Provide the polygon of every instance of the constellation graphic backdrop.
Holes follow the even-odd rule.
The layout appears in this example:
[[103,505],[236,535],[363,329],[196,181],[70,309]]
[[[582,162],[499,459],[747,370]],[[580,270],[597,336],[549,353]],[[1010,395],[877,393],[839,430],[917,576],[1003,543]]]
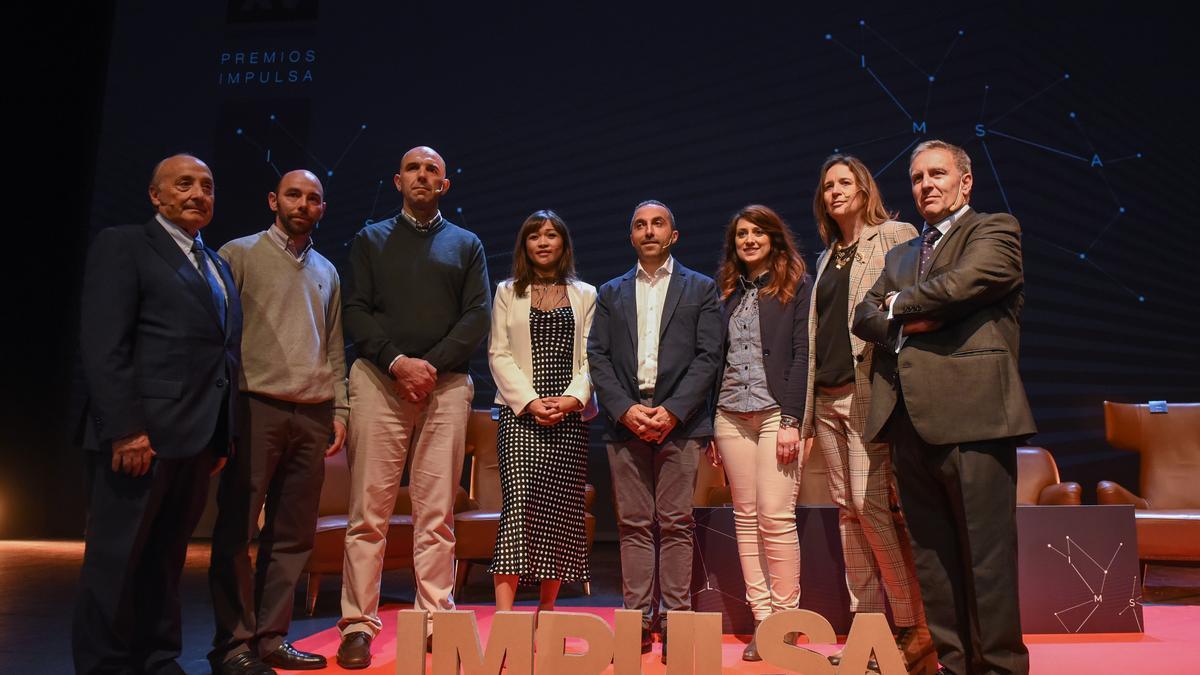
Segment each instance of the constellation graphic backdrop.
[[[1137,459],[1103,444],[1101,400],[1200,399],[1200,356],[1193,347],[1200,321],[1186,296],[1200,239],[1189,197],[1194,191],[1193,136],[1182,134],[1166,97],[1144,104],[1151,89],[1126,62],[1153,39],[1107,40],[1115,9],[1077,15],[1017,4],[913,8],[884,4],[807,11],[753,6],[720,9],[528,7],[517,13],[501,6],[454,12],[361,3],[222,3],[192,9],[182,23],[172,7],[122,2],[116,12],[91,228],[146,219],[145,175],[160,156],[187,149],[210,161],[217,179],[216,217],[205,236],[214,245],[269,225],[265,195],[285,170],[308,167],[324,180],[329,208],[315,243],[345,273],[346,243],[365,222],[394,215],[401,203],[391,179],[400,155],[415,144],[431,144],[447,158],[452,186],[442,202],[445,215],[477,233],[485,244],[493,282],[507,276],[515,230],[528,212],[553,207],[571,226],[583,280],[599,284],[633,265],[626,229],[632,205],[646,198],[660,198],[674,209],[682,235],[674,255],[694,269],[714,271],[727,216],[746,203],[767,203],[787,218],[812,263],[821,249],[810,210],[819,165],[833,151],[857,153],[875,172],[889,206],[918,225],[906,174],[907,155],[920,139],[938,137],[964,144],[974,159],[976,209],[1012,211],[1023,226],[1026,284],[1021,366],[1041,433],[1032,441],[1053,451],[1064,476],[1090,487],[1100,478],[1134,481]],[[472,362],[479,406],[491,402],[491,384],[482,350]],[[589,473],[600,494],[607,494],[607,468],[597,447]],[[193,75],[186,91],[173,86],[179,71]],[[612,532],[609,517],[601,513],[600,530]]]

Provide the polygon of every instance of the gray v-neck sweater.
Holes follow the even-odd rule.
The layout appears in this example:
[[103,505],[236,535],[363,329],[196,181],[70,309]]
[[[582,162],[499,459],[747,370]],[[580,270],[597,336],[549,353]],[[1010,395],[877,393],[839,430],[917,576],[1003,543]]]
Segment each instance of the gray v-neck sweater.
[[218,253],[229,262],[243,306],[242,365],[241,390],[295,403],[318,403],[334,400],[336,419],[345,422],[349,414],[342,329],[340,279],[333,264],[311,247],[299,261],[264,232],[229,241]]

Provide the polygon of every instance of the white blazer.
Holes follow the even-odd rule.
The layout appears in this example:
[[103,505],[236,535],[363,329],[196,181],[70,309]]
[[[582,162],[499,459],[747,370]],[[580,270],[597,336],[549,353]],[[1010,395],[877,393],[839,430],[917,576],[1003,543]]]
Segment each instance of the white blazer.
[[[488,352],[489,365],[497,390],[495,403],[509,406],[515,414],[520,414],[530,402],[538,397],[532,383],[533,373],[529,316],[531,305],[528,289],[524,296],[516,296],[511,280],[505,280],[498,285],[492,310],[491,329]],[[594,399],[587,356],[587,338],[592,324],[597,294],[595,287],[577,280],[567,284],[568,298],[575,320],[572,368],[574,374],[570,384],[563,394],[575,397],[584,404],[583,419],[590,419],[597,414],[597,405]]]

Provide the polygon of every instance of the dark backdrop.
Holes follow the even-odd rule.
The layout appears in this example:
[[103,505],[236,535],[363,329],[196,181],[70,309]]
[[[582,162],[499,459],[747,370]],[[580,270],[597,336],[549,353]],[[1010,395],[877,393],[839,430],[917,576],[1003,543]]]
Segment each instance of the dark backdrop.
[[[396,3],[230,2],[202,5],[118,3],[113,7],[87,5],[27,22],[36,43],[10,57],[27,82],[28,125],[12,136],[38,135],[17,200],[26,204],[19,258],[18,304],[9,334],[14,343],[0,478],[0,536],[79,535],[83,516],[79,457],[69,440],[79,421],[74,405],[79,270],[88,238],[99,228],[148,218],[145,184],[155,160],[185,150],[208,160],[217,180],[216,218],[204,235],[211,247],[270,223],[265,197],[280,171],[306,166],[325,180],[329,209],[315,242],[344,271],[346,242],[365,221],[393,215],[401,203],[389,180],[401,153],[415,144],[431,144],[447,158],[453,185],[442,206],[446,215],[483,238],[493,283],[507,275],[516,227],[531,210],[553,207],[572,226],[582,278],[597,285],[633,264],[627,236],[628,212],[640,199],[659,198],[674,208],[682,236],[674,254],[687,265],[710,273],[716,267],[722,229],[730,212],[749,202],[767,203],[787,218],[813,263],[820,248],[810,209],[818,166],[835,149],[856,153],[876,171],[887,201],[903,220],[918,223],[906,182],[907,151],[922,138],[937,137],[964,144],[974,159],[976,209],[1013,211],[1024,227],[1027,301],[1023,325],[1022,368],[1041,432],[1032,442],[1053,450],[1065,478],[1082,481],[1090,493],[1097,478],[1115,478],[1136,487],[1136,459],[1104,444],[1101,401],[1199,400],[1198,320],[1188,284],[1199,242],[1190,202],[1197,176],[1190,119],[1197,78],[1178,41],[1184,20],[1169,8],[1095,5],[1085,14],[1040,3],[776,8],[752,3],[718,9],[627,5],[585,10],[571,4],[417,8]],[[493,390],[482,350],[472,364],[480,405],[488,404]],[[591,480],[607,495],[607,467],[594,447]]]

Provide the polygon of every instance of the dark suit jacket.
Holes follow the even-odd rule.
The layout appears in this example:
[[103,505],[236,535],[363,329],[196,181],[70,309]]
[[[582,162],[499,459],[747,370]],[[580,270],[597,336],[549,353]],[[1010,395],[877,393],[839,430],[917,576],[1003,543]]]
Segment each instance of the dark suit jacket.
[[89,413],[83,446],[95,450],[108,450],[115,439],[145,431],[156,454],[164,459],[195,456],[213,440],[219,454],[226,449],[228,439],[214,439],[222,404],[227,405],[226,432],[232,436],[240,357],[242,315],[237,289],[226,262],[212,250],[208,252],[220,271],[228,296],[226,326],[222,329],[208,285],[161,224],[153,217],[147,224],[115,227],[101,231],[93,242],[87,259],[82,297],[81,352],[89,394]]
[[[675,260],[662,312],[658,353],[658,369],[653,401],[654,406],[662,405],[680,420],[671,437],[690,438],[711,436],[712,418],[708,400],[717,368],[722,357],[720,314],[715,284],[712,279],[687,268]],[[606,417],[605,440],[625,440],[634,436],[619,420],[629,407],[639,402],[637,379],[638,349],[635,267],[631,271],[606,283],[599,289],[594,318],[588,341],[588,356],[592,383]]]
[[[887,440],[884,427],[901,393],[915,430],[930,444],[950,444],[1007,438],[1022,439],[1037,432],[1018,370],[1020,313],[1023,303],[1023,274],[1019,223],[1009,214],[981,214],[969,209],[951,227],[935,248],[925,277],[918,279],[921,238],[914,239],[888,252],[883,273],[855,310],[853,334],[883,347],[875,350],[872,371],[872,401],[864,436],[872,440]],[[898,356],[895,351],[902,319],[931,318],[944,323],[939,330],[908,336]],[[880,309],[881,300],[891,291],[900,291],[893,304],[893,322],[887,319],[887,309]]]
[[[790,302],[785,304],[776,297],[759,296],[759,318],[764,369],[766,373],[768,388],[773,398],[780,404],[781,414],[804,420],[808,372],[808,322],[809,306],[812,293],[811,278],[806,274],[800,281]],[[728,346],[728,320],[745,293],[739,284],[722,305],[722,356],[714,384],[714,401],[718,401]]]

